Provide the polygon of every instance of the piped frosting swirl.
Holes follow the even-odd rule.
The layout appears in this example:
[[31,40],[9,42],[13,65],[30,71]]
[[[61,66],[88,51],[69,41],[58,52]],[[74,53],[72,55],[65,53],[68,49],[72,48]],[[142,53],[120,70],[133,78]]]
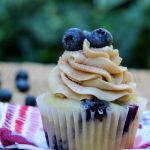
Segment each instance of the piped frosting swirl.
[[121,66],[120,64],[122,60],[119,55],[119,52],[111,46],[106,46],[102,48],[91,48],[89,43],[86,38],[83,43],[83,49],[78,51],[65,51],[63,55],[59,58],[58,64],[51,72],[49,78],[49,84],[51,92],[56,95],[61,97],[65,97],[76,100],[89,99],[95,97],[102,100],[110,101],[114,101],[122,97],[127,96],[133,93],[136,86],[134,82],[131,74],[126,67]]

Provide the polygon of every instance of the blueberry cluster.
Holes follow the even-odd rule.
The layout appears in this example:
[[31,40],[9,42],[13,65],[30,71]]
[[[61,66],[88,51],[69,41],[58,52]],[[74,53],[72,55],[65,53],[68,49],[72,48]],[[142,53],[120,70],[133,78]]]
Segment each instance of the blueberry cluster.
[[94,119],[99,119],[97,120],[101,121],[104,119],[102,118],[107,116],[107,112],[106,110],[109,106],[109,102],[102,100],[100,100],[96,98],[90,100],[88,99],[82,100],[81,103],[83,107],[86,112],[86,120],[89,121],[91,119],[92,115],[91,116],[92,112],[96,113],[94,115]]
[[[28,74],[26,70],[19,70],[16,75],[16,85],[17,89],[21,92],[26,92],[30,89],[30,85],[28,79],[29,78]],[[27,95],[25,98],[25,104],[31,106],[36,106],[36,98],[35,97],[31,95]]]
[[29,90],[30,86],[28,80],[28,73],[24,70],[19,70],[16,75],[16,86],[19,91],[23,92],[27,92]]
[[90,42],[90,46],[95,48],[99,48],[107,46],[110,46],[112,44],[113,40],[113,38],[110,32],[107,30],[103,28],[100,28],[95,30],[91,32],[85,31],[83,31],[77,28],[71,28],[67,30],[64,34],[62,38],[62,43],[65,50],[70,51],[77,51],[82,49],[82,47],[84,39],[86,39]]
[[[26,92],[30,89],[30,85],[28,81],[29,76],[28,75],[28,74],[26,70],[19,70],[16,74],[15,80],[16,88],[21,92]],[[9,102],[11,99],[13,95],[13,93],[9,90],[8,89],[0,88],[0,101],[3,102]],[[27,95],[25,98],[25,104],[31,106],[36,106],[36,99],[35,97],[31,95]],[[1,77],[0,79],[0,85],[2,84]]]

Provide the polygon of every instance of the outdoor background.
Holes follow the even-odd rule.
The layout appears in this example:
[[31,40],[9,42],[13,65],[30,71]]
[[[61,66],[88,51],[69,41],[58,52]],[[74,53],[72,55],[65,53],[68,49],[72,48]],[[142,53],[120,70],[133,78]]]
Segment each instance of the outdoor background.
[[61,41],[62,36],[65,30],[71,27],[77,27],[82,29],[91,31],[92,30],[101,27],[103,27],[111,31],[114,38],[114,47],[119,49],[120,55],[124,58],[123,65],[134,68],[150,68],[150,0],[76,0],[74,1],[66,0],[0,0],[0,61],[11,62],[31,62],[52,63],[56,63],[59,57],[63,52]]

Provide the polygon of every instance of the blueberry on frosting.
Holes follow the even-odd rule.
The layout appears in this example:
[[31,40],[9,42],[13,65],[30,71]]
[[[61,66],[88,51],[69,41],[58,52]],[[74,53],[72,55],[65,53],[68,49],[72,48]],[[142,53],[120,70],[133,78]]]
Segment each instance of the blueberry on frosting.
[[91,32],[85,30],[83,31],[77,28],[71,28],[67,30],[64,34],[62,39],[62,43],[65,50],[70,51],[77,51],[82,49],[82,47],[84,39],[86,39],[90,42],[90,46],[95,48],[99,48],[107,46],[110,46],[112,44],[113,40],[113,38],[110,32],[107,30],[103,28],[100,28],[95,30]]
[[113,40],[113,38],[110,32],[107,30],[103,28],[98,28],[100,29],[97,29],[91,32],[89,36],[89,34],[87,34],[88,36],[86,37],[90,43],[90,46],[95,48],[99,48],[107,46],[110,46],[112,44]]
[[80,29],[76,28],[71,28],[67,30],[64,34],[62,39],[62,43],[65,50],[70,51],[77,51],[82,49],[82,48],[84,37],[83,33]]
[[85,38],[88,39],[90,38],[91,34],[91,32],[84,30],[83,33]]

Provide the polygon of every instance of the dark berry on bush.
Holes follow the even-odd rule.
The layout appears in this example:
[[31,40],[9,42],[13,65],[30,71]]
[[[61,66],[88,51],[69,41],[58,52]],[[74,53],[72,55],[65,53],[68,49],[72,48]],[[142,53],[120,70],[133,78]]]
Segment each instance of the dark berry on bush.
[[113,38],[110,32],[103,28],[98,28],[100,29],[97,29],[91,32],[90,36],[87,37],[88,41],[90,42],[90,46],[95,48],[99,48],[107,46],[110,46],[112,44],[113,40]]
[[27,80],[28,78],[28,74],[26,70],[19,70],[16,75],[16,80],[22,79]]
[[31,95],[27,95],[25,98],[25,104],[29,106],[36,106],[36,97],[35,97]]
[[82,49],[82,48],[84,37],[83,33],[80,29],[76,28],[71,28],[67,30],[64,34],[62,39],[62,43],[65,50],[70,51],[77,51]]
[[11,91],[10,91],[6,89],[0,89],[0,101],[3,102],[9,102],[11,100],[12,96],[12,95]]
[[21,79],[20,79],[16,81],[16,86],[19,91],[23,92],[27,92],[29,90],[30,86],[27,80]]

